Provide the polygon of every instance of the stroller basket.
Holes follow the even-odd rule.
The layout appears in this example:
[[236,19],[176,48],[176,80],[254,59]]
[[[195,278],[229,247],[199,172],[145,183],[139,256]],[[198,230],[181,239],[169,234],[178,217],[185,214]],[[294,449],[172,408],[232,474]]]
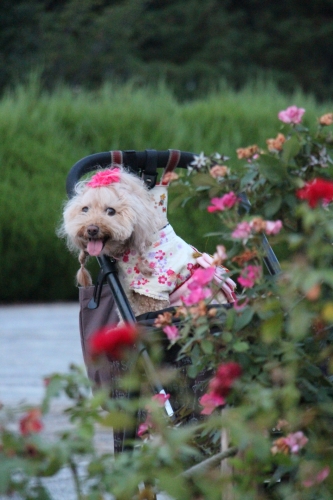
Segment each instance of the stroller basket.
[[[149,328],[153,327],[155,318],[160,314],[171,308],[144,314],[136,318],[118,277],[116,260],[104,255],[96,257],[100,267],[100,272],[93,293],[89,290],[90,298],[86,296],[85,289],[80,289],[80,302],[85,301],[85,310],[80,312],[80,325],[82,346],[89,377],[98,385],[104,382],[112,383],[112,378],[119,377],[119,366],[113,370],[108,366],[104,367],[104,372],[99,372],[90,365],[86,355],[87,339],[94,330],[111,322],[116,323],[117,319],[114,306],[116,305],[123,320],[128,323],[139,323]],[[69,199],[75,195],[75,186],[83,176],[98,169],[110,167],[110,165],[123,165],[125,169],[141,177],[150,190],[156,186],[158,175],[158,168],[163,170],[159,183],[163,185],[163,180],[166,174],[171,172],[176,168],[187,168],[196,156],[192,153],[175,150],[160,151],[152,150],[147,150],[140,152],[130,150],[97,153],[86,157],[77,162],[71,169],[67,177],[66,188]],[[136,345],[142,356],[147,374],[157,393],[165,393],[164,389],[157,377],[148,354],[143,345]],[[263,242],[266,266],[270,274],[279,274],[279,264],[266,238]],[[241,207],[247,213],[250,209],[250,204],[246,196],[241,192]],[[165,409],[171,420],[175,414],[168,400]],[[118,444],[114,445],[119,452],[123,447],[124,438],[118,436]],[[176,360],[177,349],[169,353],[169,362]],[[97,321],[91,321],[95,310],[97,314]],[[101,298],[103,303],[101,308]],[[232,307],[223,305],[222,307]]]

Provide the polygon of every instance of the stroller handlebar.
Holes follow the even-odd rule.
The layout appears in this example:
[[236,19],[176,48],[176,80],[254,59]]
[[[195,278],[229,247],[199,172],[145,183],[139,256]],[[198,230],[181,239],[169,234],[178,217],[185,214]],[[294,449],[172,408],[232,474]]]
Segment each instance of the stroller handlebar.
[[98,153],[87,156],[83,158],[73,165],[67,177],[66,184],[66,190],[69,198],[73,197],[76,183],[86,174],[99,168],[105,168],[109,166],[113,163],[122,163],[132,171],[143,174],[143,178],[150,188],[154,187],[156,181],[157,175],[156,169],[170,169],[171,171],[175,168],[187,168],[196,155],[193,153],[176,150],[159,151],[153,150],[138,151],[128,150],[126,151],[111,151]]

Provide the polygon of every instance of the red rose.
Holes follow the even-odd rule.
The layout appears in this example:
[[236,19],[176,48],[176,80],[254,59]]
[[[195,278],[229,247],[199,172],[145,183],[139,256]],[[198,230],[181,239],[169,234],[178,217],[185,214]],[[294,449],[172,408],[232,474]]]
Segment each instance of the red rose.
[[225,404],[225,397],[227,396],[231,389],[235,379],[241,376],[242,370],[240,365],[234,362],[229,362],[219,366],[215,375],[209,382],[208,391],[199,401],[204,408],[200,413],[208,415],[212,413],[214,409]]
[[24,417],[22,417],[19,423],[21,435],[27,435],[33,433],[37,433],[41,431],[43,427],[43,425],[41,421],[41,411],[37,408],[28,411]]
[[137,338],[138,334],[136,326],[131,324],[125,324],[119,327],[105,326],[95,332],[89,340],[90,355],[95,356],[102,354],[106,354],[115,359],[120,359],[124,350],[129,347],[133,346]]
[[240,365],[234,362],[230,362],[219,366],[215,375],[211,380],[209,384],[209,393],[217,395],[224,397],[228,394],[233,384],[234,380],[240,376],[242,372]]
[[333,182],[328,180],[319,178],[315,178],[315,179],[305,184],[303,188],[296,191],[296,195],[299,199],[303,200],[307,200],[310,207],[315,208],[321,200],[325,205],[333,200]]

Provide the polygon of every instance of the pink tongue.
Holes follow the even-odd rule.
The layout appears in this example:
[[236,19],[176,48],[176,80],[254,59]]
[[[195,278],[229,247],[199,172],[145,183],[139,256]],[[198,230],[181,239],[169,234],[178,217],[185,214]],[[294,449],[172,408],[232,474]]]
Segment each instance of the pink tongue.
[[92,256],[96,256],[100,254],[103,248],[103,240],[98,239],[100,240],[92,240],[88,242],[87,247],[87,252]]

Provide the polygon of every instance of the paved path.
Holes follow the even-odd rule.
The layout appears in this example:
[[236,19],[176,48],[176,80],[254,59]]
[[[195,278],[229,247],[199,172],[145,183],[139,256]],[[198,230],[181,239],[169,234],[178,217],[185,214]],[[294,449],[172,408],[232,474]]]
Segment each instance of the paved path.
[[6,404],[15,404],[21,401],[32,403],[39,403],[43,392],[43,376],[55,372],[64,372],[68,370],[69,364],[73,362],[83,366],[78,324],[79,305],[74,303],[64,304],[27,306],[16,306],[0,307],[0,400]]
[[[65,304],[31,305],[0,307],[0,400],[5,406],[14,407],[20,403],[39,404],[44,393],[43,377],[55,372],[67,372],[70,364],[74,363],[80,366],[84,366],[81,350],[78,322],[79,306],[74,302]],[[55,476],[46,480],[46,484],[54,500],[76,500],[73,484],[69,470],[65,468]],[[65,400],[56,399],[49,414],[43,419],[44,427],[44,434],[46,439],[54,439],[57,432],[68,427],[69,423],[62,411],[65,405]],[[96,445],[101,452],[109,452],[113,450],[112,432],[108,429],[98,429],[96,433]]]
[[[81,349],[78,321],[79,305],[75,303],[58,304],[11,306],[0,306],[0,401],[7,406],[15,406],[20,403],[39,404],[44,393],[43,377],[55,372],[66,372],[71,362],[84,367]],[[51,494],[52,500],[77,500],[69,470],[65,468],[56,475],[46,480],[45,483]],[[49,415],[44,420],[44,432],[46,439],[54,439],[58,430],[66,428],[69,424],[62,412],[65,402],[57,399]],[[102,452],[111,452],[113,448],[112,434],[109,429],[98,428],[96,434],[96,448]],[[158,494],[158,500],[166,500],[170,497]],[[17,500],[22,497],[14,497],[10,500]],[[84,473],[84,464],[82,464],[82,473]],[[5,500],[1,495],[0,500]]]

